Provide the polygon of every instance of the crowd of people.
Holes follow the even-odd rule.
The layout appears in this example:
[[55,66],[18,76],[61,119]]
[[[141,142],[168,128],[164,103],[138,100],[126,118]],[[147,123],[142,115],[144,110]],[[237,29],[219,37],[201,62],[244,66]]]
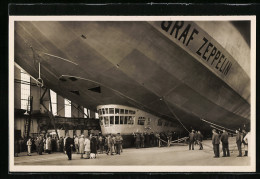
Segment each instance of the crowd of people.
[[134,138],[134,142],[135,146],[138,150],[140,148],[155,147],[168,146],[168,148],[171,144],[172,139],[175,138],[177,139],[177,137],[175,133],[174,132],[170,132],[164,133],[163,132],[159,133],[155,133],[151,132],[150,134],[145,132],[144,133],[140,132],[136,132],[138,133],[133,133]]
[[[214,154],[214,158],[219,158],[220,156],[220,152],[219,147],[221,141],[222,145],[222,149],[223,153],[222,157],[230,157],[229,142],[229,136],[228,132],[224,129],[223,128],[222,133],[216,131],[218,130],[214,129],[212,131],[212,142]],[[245,132],[247,131],[243,130],[242,131],[240,129],[236,130],[236,145],[239,153],[237,157],[242,157],[242,145],[244,145],[245,151],[245,152],[244,156],[248,156],[248,148],[250,132]],[[189,135],[189,150],[194,150],[194,145],[198,144],[200,148],[199,149],[199,150],[203,150],[203,136],[200,131],[198,131],[192,130],[190,134]]]
[[71,159],[71,155],[74,151],[76,154],[80,154],[81,158],[96,158],[97,153],[103,154],[104,153],[112,155],[119,154],[123,152],[123,146],[122,148],[123,140],[122,136],[118,133],[119,134],[110,134],[106,136],[100,135],[102,134],[97,135],[91,134],[85,137],[84,135],[76,136],[76,135],[71,139],[68,134],[64,139],[63,137],[57,138],[58,137],[53,137],[49,135],[47,137],[41,136],[34,138],[29,137],[28,140],[21,139],[15,139],[15,157],[18,157],[18,154],[21,152],[27,151],[27,155],[31,157],[31,153],[35,152],[40,155],[44,153],[50,154],[53,152],[62,152],[67,154],[70,161]]

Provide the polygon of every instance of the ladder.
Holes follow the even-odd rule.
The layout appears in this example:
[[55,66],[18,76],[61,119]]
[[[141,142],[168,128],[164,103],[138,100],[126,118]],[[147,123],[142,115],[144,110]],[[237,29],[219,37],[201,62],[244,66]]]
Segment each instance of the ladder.
[[25,123],[25,136],[28,140],[30,132],[31,118],[32,108],[33,100],[33,96],[29,96],[28,98],[27,111],[28,115],[26,116]]

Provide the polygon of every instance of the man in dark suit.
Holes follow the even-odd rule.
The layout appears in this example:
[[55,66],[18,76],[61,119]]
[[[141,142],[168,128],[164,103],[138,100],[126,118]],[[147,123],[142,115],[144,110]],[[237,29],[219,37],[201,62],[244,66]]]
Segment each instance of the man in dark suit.
[[219,135],[214,128],[212,131],[213,135],[212,136],[212,141],[214,153],[215,154],[214,158],[218,158],[219,156],[219,143],[220,145]]
[[229,147],[228,138],[228,134],[225,130],[224,128],[222,135],[221,133],[221,135],[220,139],[222,143],[223,155],[223,157],[229,157],[230,156]]
[[74,140],[68,136],[65,142],[65,147],[66,153],[68,157],[68,160],[71,160],[72,158],[72,149],[74,145]]
[[237,133],[236,137],[236,141],[239,153],[240,154],[236,157],[242,157],[242,148],[241,150],[242,139],[241,135],[240,130],[236,130],[236,135]]
[[198,143],[200,147],[199,151],[200,150],[203,150],[203,146],[202,142],[203,140],[203,136],[200,131],[198,131],[197,138]]
[[191,146],[193,151],[194,149],[194,142],[195,138],[194,134],[194,130],[192,130],[192,131],[189,135],[189,150],[191,150]]

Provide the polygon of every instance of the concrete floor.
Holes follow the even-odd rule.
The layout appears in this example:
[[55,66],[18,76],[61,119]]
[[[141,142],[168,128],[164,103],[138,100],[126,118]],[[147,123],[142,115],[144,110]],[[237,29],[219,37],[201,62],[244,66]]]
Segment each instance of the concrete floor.
[[[198,145],[195,146],[195,150],[189,150],[187,145],[177,145],[169,147],[158,147],[138,149],[125,149],[121,155],[114,155],[112,156],[104,154],[98,154],[97,159],[80,159],[80,154],[73,154],[71,161],[67,160],[67,156],[65,154],[61,153],[45,154],[40,156],[35,153],[31,156],[27,156],[26,153],[21,153],[19,157],[14,157],[14,165],[62,165],[104,165],[108,166],[127,165],[150,165],[148,166],[157,165],[162,165],[183,166],[187,165],[192,166],[245,166],[250,165],[250,157],[237,157],[238,153],[237,149],[235,146],[235,144],[230,142],[231,157],[227,157],[213,158],[214,154],[213,153],[211,141],[208,140],[203,142],[204,144],[204,150],[200,150]],[[222,156],[222,151],[219,155]]]

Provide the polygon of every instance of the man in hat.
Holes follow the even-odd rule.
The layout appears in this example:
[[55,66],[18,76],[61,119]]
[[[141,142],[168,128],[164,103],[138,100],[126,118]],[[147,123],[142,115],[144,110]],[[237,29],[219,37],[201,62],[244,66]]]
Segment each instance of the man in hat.
[[121,142],[121,138],[120,133],[117,133],[117,135],[115,139],[116,141],[115,145],[116,151],[115,149],[116,154],[119,154],[120,156],[121,149],[121,145],[120,145],[122,141]]
[[192,131],[189,135],[189,150],[191,150],[191,146],[193,151],[194,149],[194,138],[195,140],[194,131],[193,129]]
[[203,140],[203,136],[200,131],[198,131],[197,138],[198,143],[200,147],[199,150],[203,150],[203,146],[202,142]]
[[214,158],[218,158],[219,156],[219,143],[220,145],[219,135],[214,128],[212,131],[213,135],[212,136],[212,141],[214,153],[215,154]]
[[223,133],[221,135],[220,139],[222,143],[223,155],[223,157],[229,157],[230,156],[229,147],[228,138],[228,134],[225,129],[223,129]]
[[237,133],[236,137],[237,149],[238,147],[239,155],[236,157],[242,157],[242,148],[241,150],[242,139],[240,131],[240,129],[239,129],[237,130],[236,131],[236,135]]
[[68,134],[65,142],[65,147],[66,153],[68,157],[68,160],[71,160],[72,158],[72,149],[74,145],[74,140],[71,138],[70,137]]

